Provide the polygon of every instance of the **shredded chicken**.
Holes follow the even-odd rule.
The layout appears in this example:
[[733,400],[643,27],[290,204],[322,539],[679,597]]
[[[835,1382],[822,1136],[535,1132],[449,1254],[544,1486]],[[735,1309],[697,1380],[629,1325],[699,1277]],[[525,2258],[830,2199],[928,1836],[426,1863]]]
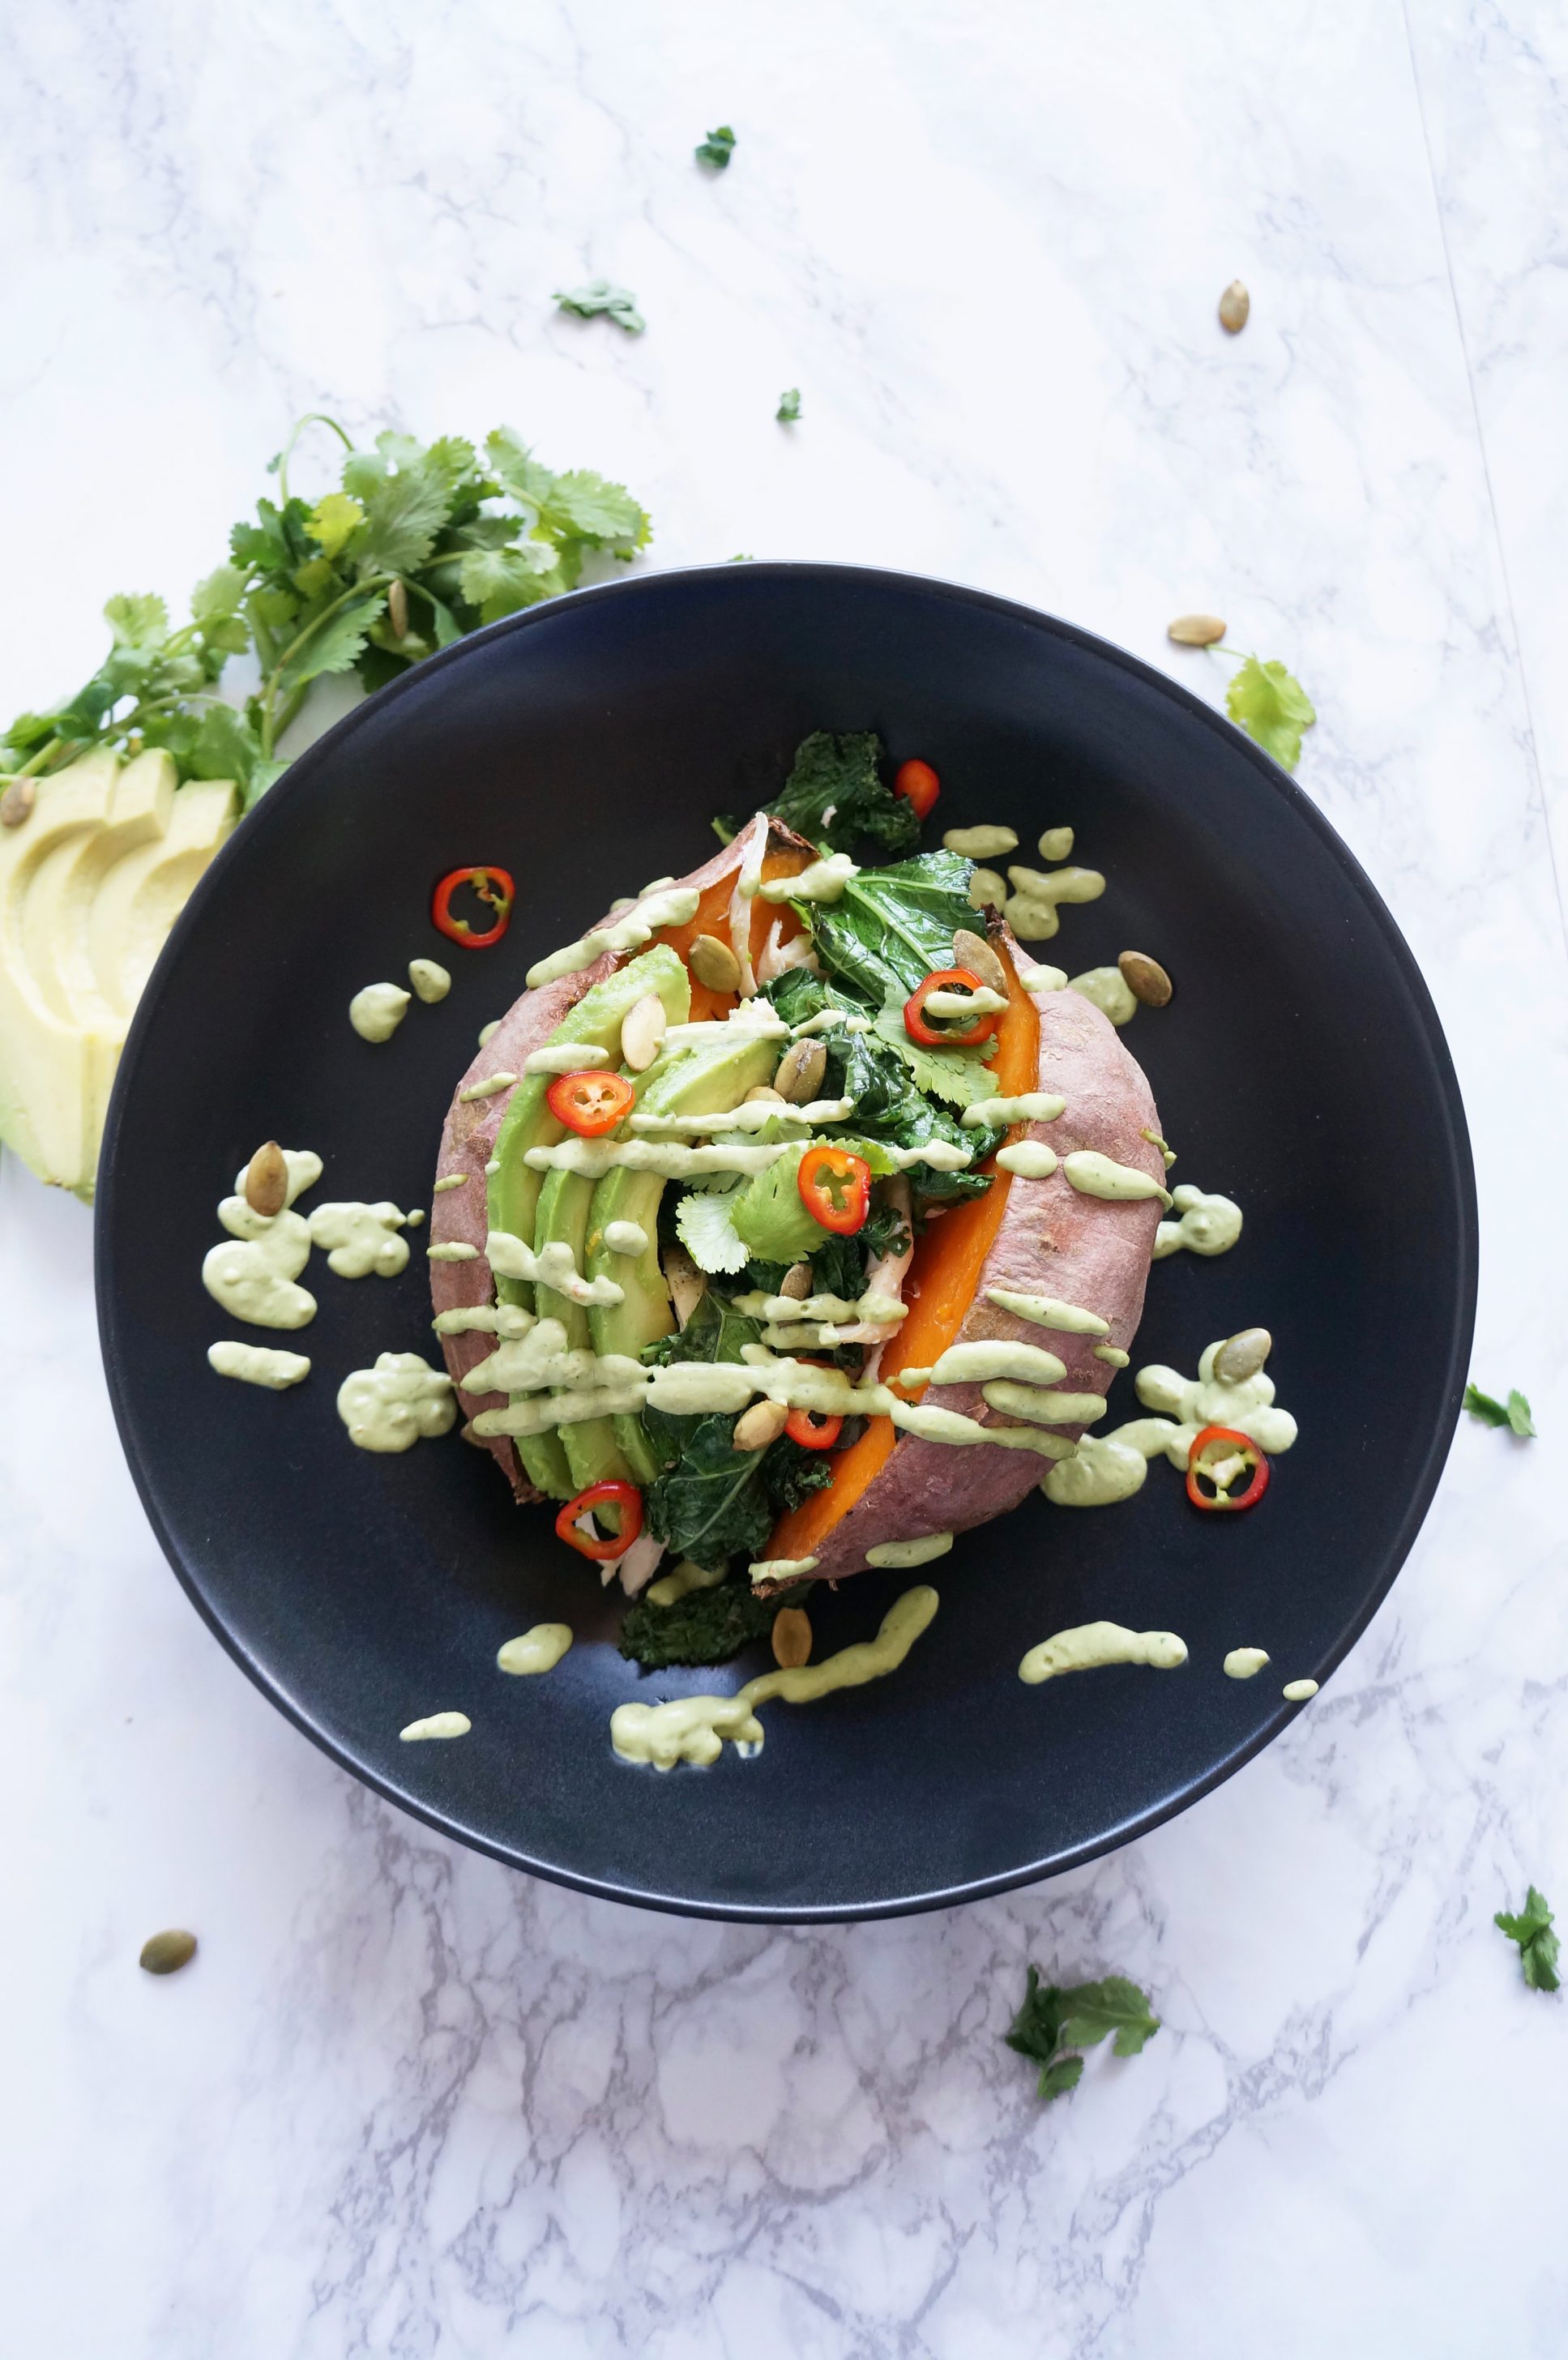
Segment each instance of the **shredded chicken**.
[[769,824],[765,814],[758,813],[736,840],[745,846],[729,906],[728,918],[731,945],[741,973],[737,990],[743,1000],[755,996],[758,986],[750,957],[751,924],[756,890],[759,883],[768,846]]
[[793,967],[804,966],[819,975],[822,971],[808,934],[802,933],[785,946],[779,942],[784,918],[781,913],[774,918],[757,964],[757,977],[759,984],[766,984]]
[[603,1583],[607,1586],[617,1572],[626,1596],[636,1596],[647,1585],[665,1554],[665,1544],[645,1530],[619,1557],[604,1562],[601,1568]]
[[[868,1268],[863,1294],[880,1294],[894,1302],[902,1302],[903,1288],[914,1251],[911,1194],[909,1181],[900,1175],[888,1181],[887,1201],[895,1207],[903,1220],[907,1243],[902,1252],[878,1255]],[[896,1332],[891,1323],[863,1323],[845,1331],[842,1340],[864,1342],[876,1347],[867,1356],[862,1382],[875,1382],[886,1346]]]

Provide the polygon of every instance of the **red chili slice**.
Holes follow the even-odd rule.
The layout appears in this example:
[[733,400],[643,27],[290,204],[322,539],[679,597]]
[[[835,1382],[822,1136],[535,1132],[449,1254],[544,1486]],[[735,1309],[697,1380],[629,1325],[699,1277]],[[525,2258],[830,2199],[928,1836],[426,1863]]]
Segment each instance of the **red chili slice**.
[[836,1235],[854,1235],[864,1226],[868,1216],[872,1174],[865,1159],[833,1144],[820,1143],[807,1148],[798,1169],[798,1190],[802,1202],[815,1221]]
[[844,1422],[843,1416],[798,1408],[790,1412],[783,1432],[802,1448],[818,1451],[828,1450],[836,1447]]
[[[639,1535],[643,1524],[643,1500],[641,1491],[626,1480],[604,1480],[588,1486],[561,1509],[554,1526],[558,1536],[583,1556],[600,1562],[621,1556]],[[595,1515],[611,1507],[618,1511],[619,1529],[607,1535],[590,1535],[578,1528],[577,1520],[586,1512]]]
[[580,1136],[591,1138],[604,1135],[615,1128],[635,1103],[635,1087],[627,1076],[592,1070],[580,1070],[561,1075],[549,1086],[546,1095],[550,1109],[562,1124]]
[[987,1040],[996,1030],[1000,1011],[992,1009],[981,1011],[969,1030],[957,1030],[948,1023],[938,1030],[926,1021],[923,1012],[927,1000],[935,991],[961,988],[977,993],[985,988],[982,978],[971,970],[956,967],[927,974],[903,1009],[905,1029],[911,1040],[924,1046],[973,1045]]
[[928,762],[915,759],[904,762],[898,770],[894,782],[894,792],[909,802],[920,820],[924,821],[941,792],[939,775]]
[[[1252,1439],[1237,1430],[1212,1425],[1200,1431],[1190,1447],[1186,1480],[1187,1495],[1195,1506],[1207,1511],[1240,1511],[1255,1506],[1266,1491],[1269,1480],[1269,1462]],[[1226,1487],[1223,1489],[1215,1482],[1215,1470],[1226,1458],[1242,1457],[1251,1474],[1246,1488],[1238,1493]],[[1214,1487],[1206,1492],[1201,1487],[1200,1477]]]
[[[484,949],[497,944],[507,931],[517,891],[511,873],[496,865],[485,865],[454,869],[442,878],[434,889],[431,908],[432,922],[439,931],[458,945],[473,949]],[[477,897],[496,912],[495,922],[488,930],[475,934],[467,921],[452,914],[451,905],[454,891],[465,883],[471,885]]]

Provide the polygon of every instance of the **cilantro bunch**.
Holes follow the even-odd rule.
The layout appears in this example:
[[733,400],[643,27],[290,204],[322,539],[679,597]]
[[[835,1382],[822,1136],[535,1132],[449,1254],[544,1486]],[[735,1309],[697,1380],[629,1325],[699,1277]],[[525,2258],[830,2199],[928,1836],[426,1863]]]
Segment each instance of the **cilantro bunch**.
[[[482,448],[452,436],[424,445],[409,435],[383,432],[371,451],[358,450],[336,421],[311,413],[271,464],[280,497],[258,500],[255,519],[234,526],[228,560],[196,586],[189,622],[173,629],[163,600],[150,596],[114,597],[104,610],[113,637],[109,655],[83,688],[50,711],[19,715],[0,742],[0,772],[43,775],[105,745],[125,755],[158,747],[172,754],[181,780],[236,777],[248,809],[285,767],[276,748],[319,679],[352,670],[372,690],[470,630],[574,586],[590,551],[626,560],[649,541],[649,519],[627,491],[588,470],[556,474],[541,465],[510,429],[495,429]],[[289,492],[289,466],[301,431],[314,423],[331,428],[345,450],[339,486],[311,505]],[[261,680],[242,711],[222,698],[218,684],[229,655],[254,650]]]

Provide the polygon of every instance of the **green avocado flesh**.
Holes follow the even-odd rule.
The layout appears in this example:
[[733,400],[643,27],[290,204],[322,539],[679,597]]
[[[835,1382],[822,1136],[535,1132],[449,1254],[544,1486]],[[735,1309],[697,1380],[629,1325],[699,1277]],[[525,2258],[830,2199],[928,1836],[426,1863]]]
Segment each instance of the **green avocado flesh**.
[[[593,1188],[583,1268],[587,1277],[609,1276],[625,1289],[619,1305],[592,1307],[587,1315],[593,1350],[638,1357],[646,1346],[668,1333],[675,1322],[658,1253],[658,1220],[666,1181],[658,1175],[622,1167],[609,1172]],[[778,1061],[778,1042],[766,1040],[720,1043],[677,1056],[665,1069],[655,1068],[641,1104],[646,1113],[689,1114],[726,1111],[740,1104],[750,1088],[769,1079]],[[613,1420],[614,1438],[635,1482],[647,1486],[660,1471],[638,1415],[618,1415]],[[637,1258],[613,1253],[604,1243],[604,1229],[616,1219],[638,1223],[649,1243]]]
[[[525,1075],[515,1090],[499,1131],[487,1196],[487,1226],[523,1239],[536,1250],[559,1236],[581,1250],[593,1184],[575,1175],[537,1172],[523,1161],[528,1149],[554,1144],[564,1136],[564,1127],[550,1109],[547,1095],[553,1074]],[[618,1057],[621,1024],[637,1000],[657,992],[671,1022],[686,1022],[691,1005],[690,977],[677,952],[659,944],[592,988],[569,1011],[546,1045],[571,1043],[599,1047]],[[517,1439],[516,1448],[530,1481],[548,1496],[566,1500],[600,1474],[625,1474],[618,1463],[577,1479],[574,1465],[590,1463],[595,1450],[615,1452],[607,1421],[593,1421],[582,1427]],[[543,1288],[550,1312],[566,1323],[569,1345],[588,1342],[583,1312]],[[528,1282],[496,1277],[496,1300],[533,1310],[535,1288]],[[540,1218],[548,1189],[550,1228]],[[563,1445],[566,1434],[573,1437],[571,1458]]]

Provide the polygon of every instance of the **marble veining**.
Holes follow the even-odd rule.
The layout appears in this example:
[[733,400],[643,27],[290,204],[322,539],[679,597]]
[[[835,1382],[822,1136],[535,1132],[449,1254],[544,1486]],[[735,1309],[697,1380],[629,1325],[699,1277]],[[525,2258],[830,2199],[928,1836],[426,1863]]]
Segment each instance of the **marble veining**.
[[[961,577],[1073,617],[1221,701],[1224,667],[1163,639],[1170,615],[1215,607],[1238,645],[1286,659],[1318,703],[1299,777],[1374,875],[1422,963],[1455,1054],[1475,1142],[1486,1238],[1476,1371],[1530,1393],[1543,1439],[1526,1449],[1466,1423],[1407,1574],[1348,1662],[1267,1755],[1176,1824],[1053,1886],[908,1923],[789,1933],[658,1919],[527,1882],[447,1843],[342,1777],[253,1692],[185,1603],[145,1524],[81,1342],[92,1320],[89,1215],[0,1169],[0,1301],[5,1305],[3,1765],[11,1812],[6,2070],[15,2161],[0,2226],[10,2334],[70,2360],[350,2360],[350,2355],[915,2360],[1207,2360],[1365,2351],[1556,2359],[1568,2329],[1562,2243],[1563,2005],[1527,1994],[1489,1918],[1532,1877],[1568,1909],[1561,1374],[1562,1257],[1543,1258],[1514,1184],[1521,1142],[1552,1172],[1566,1160],[1563,934],[1551,832],[1564,812],[1564,29],[1533,0],[1219,0],[1206,9],[809,0],[772,16],[687,0],[650,12],[566,3],[62,0],[0,27],[8,103],[3,694],[20,706],[92,668],[111,589],[188,590],[300,409],[436,432],[514,421],[550,460],[623,475],[655,513],[653,563],[809,554]],[[1000,2039],[1030,1958],[1070,1977],[1122,1968],[1151,1988],[1166,2027],[1138,2060],[1094,2054],[1076,2094],[1046,2111]],[[558,316],[550,290],[603,273],[637,290],[647,336]],[[136,1972],[140,1940],[170,1921],[201,1933],[196,1964],[161,1983]],[[721,120],[741,135],[730,171],[704,177],[690,148]],[[1245,335],[1222,337],[1213,306],[1233,275],[1253,290]],[[773,421],[785,386],[801,388],[800,424]]]

